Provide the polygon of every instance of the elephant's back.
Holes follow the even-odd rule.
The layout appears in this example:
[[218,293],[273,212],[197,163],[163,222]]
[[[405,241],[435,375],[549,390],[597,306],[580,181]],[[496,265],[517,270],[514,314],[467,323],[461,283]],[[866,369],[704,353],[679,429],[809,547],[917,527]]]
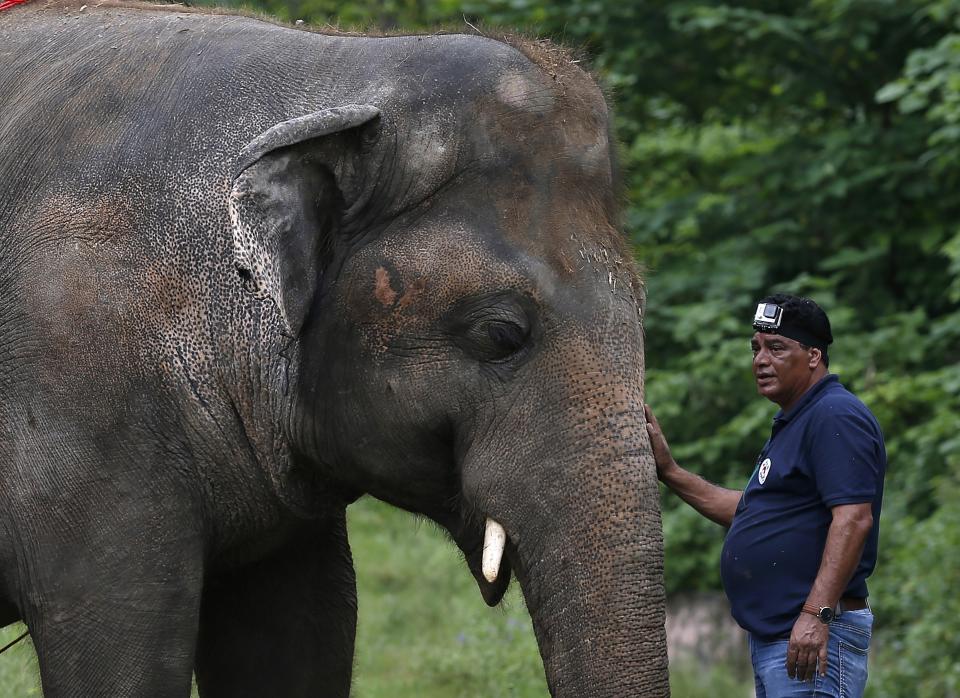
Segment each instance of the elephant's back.
[[[264,98],[250,74],[264,52],[251,34],[282,30],[247,18],[118,7],[88,8],[35,2],[5,12],[0,30],[0,177],[6,192],[0,203],[0,253],[8,262],[0,272],[0,287],[6,291],[0,312],[18,316],[8,325],[26,347],[45,335],[59,341],[71,358],[93,366],[118,352],[150,353],[153,363],[182,353],[184,362],[199,353],[191,339],[210,335],[210,308],[219,307],[229,314],[233,276],[226,199],[235,156],[271,117],[262,115]],[[274,97],[282,103],[284,85],[274,80]],[[58,343],[48,341],[45,354]]]
[[282,29],[243,17],[106,8],[86,11],[40,5],[31,13],[29,5],[9,11],[0,30],[3,59],[0,65],[0,177],[14,184],[13,198],[21,202],[48,195],[47,188],[71,186],[82,196],[88,195],[84,188],[115,191],[142,198],[162,196],[165,190],[196,186],[189,175],[203,174],[206,182],[227,176],[241,146],[274,122],[269,104],[282,113],[289,98],[284,80],[270,73],[278,59],[262,36]]
[[416,110],[458,109],[454,102],[501,89],[502,73],[529,68],[533,63],[511,46],[484,37],[435,34],[419,36],[372,37],[317,33],[241,15],[205,12],[174,6],[104,3],[89,7],[77,1],[34,1],[4,12],[0,38],[0,176],[18,170],[22,180],[57,179],[118,181],[134,172],[144,187],[156,188],[165,181],[207,168],[224,177],[231,176],[242,146],[277,123],[318,110],[353,103],[397,106],[407,118]]

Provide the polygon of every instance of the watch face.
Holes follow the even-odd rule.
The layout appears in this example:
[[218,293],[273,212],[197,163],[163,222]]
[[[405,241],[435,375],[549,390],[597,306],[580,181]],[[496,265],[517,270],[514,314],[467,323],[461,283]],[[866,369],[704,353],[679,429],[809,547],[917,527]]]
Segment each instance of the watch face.
[[823,623],[830,623],[834,618],[834,612],[832,608],[824,607],[820,609],[818,616]]

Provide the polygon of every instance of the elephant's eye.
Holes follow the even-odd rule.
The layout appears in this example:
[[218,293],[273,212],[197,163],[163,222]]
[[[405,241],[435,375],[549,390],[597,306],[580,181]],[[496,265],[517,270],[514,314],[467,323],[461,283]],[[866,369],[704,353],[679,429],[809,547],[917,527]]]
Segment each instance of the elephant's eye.
[[528,331],[513,322],[492,321],[485,324],[486,332],[491,344],[488,360],[502,360],[518,352],[524,346],[529,335]]
[[485,363],[497,363],[515,359],[530,348],[531,342],[533,312],[527,299],[511,294],[498,294],[465,300],[448,316],[448,328],[455,343],[469,355]]

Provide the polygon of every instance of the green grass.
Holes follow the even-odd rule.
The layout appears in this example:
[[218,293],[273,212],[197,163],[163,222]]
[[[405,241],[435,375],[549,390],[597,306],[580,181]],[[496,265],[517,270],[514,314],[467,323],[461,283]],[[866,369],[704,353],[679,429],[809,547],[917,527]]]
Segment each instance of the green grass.
[[[41,695],[36,657],[30,637],[23,640],[0,656],[0,696],[15,698]],[[18,623],[0,630],[0,648],[20,636],[26,629],[23,624]]]
[[[354,698],[545,698],[548,694],[531,623],[515,581],[500,608],[488,609],[456,547],[432,524],[366,497],[349,509],[349,529],[357,573],[359,597],[359,619],[353,693]],[[674,698],[746,698],[749,687],[723,667],[672,666],[671,681]],[[0,697],[15,698],[40,695],[36,658],[28,638],[0,657]],[[19,635],[23,627],[19,624],[0,630],[0,646]]]
[[687,660],[681,663],[671,664],[670,671],[671,694],[673,698],[754,698],[755,690],[752,672],[747,678],[741,668],[721,664],[705,666],[692,660]]
[[354,690],[356,698],[395,698],[402,695],[426,698],[472,698],[541,697],[549,695],[531,624],[517,585],[513,584],[501,608],[488,609],[456,547],[431,523],[418,521],[408,514],[366,498],[349,509],[349,528],[357,572],[360,605]]

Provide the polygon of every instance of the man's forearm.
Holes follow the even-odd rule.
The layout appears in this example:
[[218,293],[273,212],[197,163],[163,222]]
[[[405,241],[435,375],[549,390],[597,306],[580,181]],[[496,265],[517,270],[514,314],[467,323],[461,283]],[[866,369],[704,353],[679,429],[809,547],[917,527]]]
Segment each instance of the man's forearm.
[[819,570],[808,597],[808,603],[814,606],[821,607],[825,606],[834,607],[853,575],[861,558],[867,536],[873,525],[871,504],[838,505],[832,509],[833,518],[829,529]]
[[703,516],[726,527],[730,526],[742,493],[736,490],[731,490],[711,484],[702,478],[679,467],[674,460],[658,422],[650,406],[645,404],[644,411],[647,422],[647,429],[659,479]]
[[728,528],[731,524],[742,493],[741,491],[728,489],[711,483],[699,476],[676,465],[661,473],[661,480],[675,493],[702,515],[718,524]]

